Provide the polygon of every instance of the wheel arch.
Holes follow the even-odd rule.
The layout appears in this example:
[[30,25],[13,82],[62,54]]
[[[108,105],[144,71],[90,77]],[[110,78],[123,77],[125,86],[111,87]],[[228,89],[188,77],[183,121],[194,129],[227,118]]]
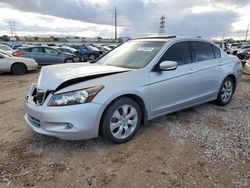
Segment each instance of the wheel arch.
[[117,96],[108,102],[107,106],[105,108],[102,113],[99,124],[99,132],[98,132],[100,135],[101,127],[101,123],[104,117],[104,115],[109,106],[117,100],[123,97],[131,98],[133,100],[139,105],[141,112],[141,120],[142,124],[145,124],[146,123],[148,119],[147,108],[145,102],[142,97],[136,94],[132,93],[127,93],[129,94],[124,94]]

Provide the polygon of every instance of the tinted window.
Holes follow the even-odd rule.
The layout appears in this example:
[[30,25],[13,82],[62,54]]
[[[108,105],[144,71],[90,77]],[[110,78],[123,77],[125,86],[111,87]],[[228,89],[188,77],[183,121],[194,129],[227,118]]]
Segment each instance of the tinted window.
[[161,59],[160,62],[165,61],[175,61],[179,64],[177,65],[182,65],[187,64],[192,62],[191,53],[189,45],[189,42],[185,41],[186,42],[179,42],[175,44],[172,45],[165,53]]
[[40,53],[43,53],[43,49],[41,48],[33,48],[32,47],[31,52],[33,52],[38,53],[36,52]]
[[211,44],[204,42],[197,41],[193,41],[192,44],[193,47],[196,55],[196,61],[201,61],[210,60],[215,58],[214,55],[214,54]]
[[215,58],[221,58],[221,54],[220,49],[215,46],[212,45],[213,50],[214,52]]

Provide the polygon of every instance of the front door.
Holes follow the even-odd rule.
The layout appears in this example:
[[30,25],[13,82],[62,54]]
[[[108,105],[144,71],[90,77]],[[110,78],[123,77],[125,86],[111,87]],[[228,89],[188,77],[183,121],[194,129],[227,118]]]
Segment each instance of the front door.
[[191,49],[188,41],[183,41],[175,43],[171,46],[167,50],[159,62],[168,61],[175,61],[179,64],[176,70],[156,72],[154,71],[150,72],[150,92],[151,110],[150,114],[151,118],[159,116],[163,114],[172,112],[182,108],[186,106],[190,106],[192,104],[193,96],[195,96],[195,91],[194,78],[192,75],[193,70],[195,65],[192,60]]

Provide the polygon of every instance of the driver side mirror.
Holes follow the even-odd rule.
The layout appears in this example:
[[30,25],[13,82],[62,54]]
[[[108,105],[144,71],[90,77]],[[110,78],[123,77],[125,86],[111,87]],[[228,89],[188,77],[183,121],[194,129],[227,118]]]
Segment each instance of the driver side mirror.
[[161,62],[158,66],[158,70],[163,71],[169,71],[177,69],[178,63],[174,61],[165,61]]

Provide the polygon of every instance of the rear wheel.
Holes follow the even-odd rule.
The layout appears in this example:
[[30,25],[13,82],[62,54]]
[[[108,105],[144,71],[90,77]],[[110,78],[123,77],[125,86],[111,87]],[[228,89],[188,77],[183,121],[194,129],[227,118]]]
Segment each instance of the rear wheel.
[[27,72],[27,68],[25,64],[21,63],[17,63],[13,65],[12,68],[12,73],[15,75],[20,75],[28,73]]
[[217,98],[216,103],[221,106],[223,106],[227,105],[230,101],[233,95],[235,88],[235,84],[232,78],[230,77],[226,77],[228,78],[225,78],[220,89],[220,91]]
[[75,61],[73,59],[69,58],[65,60],[65,63],[73,63]]
[[89,56],[89,60],[92,61],[93,61],[97,58],[94,57],[96,56],[92,54],[92,55]]
[[118,99],[114,102],[109,105],[106,110],[103,117],[101,126],[102,130],[102,132],[107,139],[115,143],[119,144],[124,143],[130,140],[137,132],[141,122],[141,113],[139,105],[133,100],[129,98],[125,97]]

